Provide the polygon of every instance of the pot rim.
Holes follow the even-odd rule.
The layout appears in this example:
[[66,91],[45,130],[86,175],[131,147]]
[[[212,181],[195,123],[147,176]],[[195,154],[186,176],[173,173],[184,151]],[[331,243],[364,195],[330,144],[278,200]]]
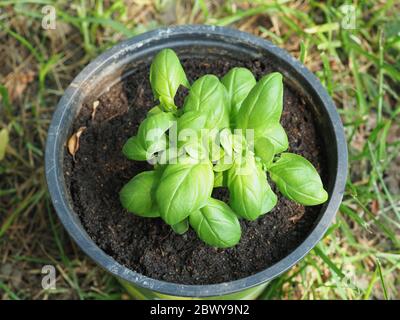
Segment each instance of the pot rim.
[[[157,29],[126,40],[119,43],[100,55],[81,71],[66,90],[54,113],[48,133],[45,156],[46,179],[53,204],[62,223],[79,247],[98,264],[114,275],[137,286],[164,294],[188,297],[208,297],[229,294],[251,288],[271,280],[289,269],[306,255],[322,238],[336,214],[343,196],[347,174],[347,148],[343,125],[332,100],[317,78],[306,67],[284,50],[274,45],[268,41],[247,33],[230,28],[204,25],[182,25]],[[60,142],[58,138],[61,124],[66,119],[70,105],[78,95],[80,86],[97,70],[102,67],[105,63],[118,58],[122,52],[132,47],[138,48],[147,43],[171,37],[182,37],[195,34],[205,36],[212,35],[231,38],[237,42],[250,44],[268,51],[286,63],[303,77],[322,103],[321,107],[325,109],[331,123],[337,149],[336,155],[337,159],[336,174],[329,200],[322,209],[321,218],[307,237],[299,246],[284,258],[264,270],[241,279],[223,283],[203,285],[187,285],[158,280],[140,274],[120,264],[98,247],[85,231],[69,205],[66,189],[60,176],[63,171],[58,160],[57,147]]]

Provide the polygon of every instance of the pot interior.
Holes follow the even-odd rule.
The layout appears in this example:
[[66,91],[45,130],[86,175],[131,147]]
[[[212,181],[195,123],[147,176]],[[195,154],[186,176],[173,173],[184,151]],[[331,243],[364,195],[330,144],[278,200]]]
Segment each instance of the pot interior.
[[[176,288],[168,283],[157,281],[132,273],[123,266],[116,264],[112,258],[104,262],[105,257],[110,258],[102,252],[97,252],[97,247],[83,229],[80,219],[74,211],[73,201],[67,187],[64,174],[65,148],[68,139],[77,128],[75,122],[83,108],[108,92],[114,87],[128,79],[140,69],[148,68],[154,55],[164,48],[171,48],[176,52],[181,60],[190,61],[200,61],[205,58],[218,61],[227,60],[245,62],[260,59],[274,66],[274,71],[278,71],[283,74],[285,85],[298,94],[304,101],[313,116],[313,122],[321,140],[322,149],[325,163],[324,186],[331,196],[337,186],[338,154],[338,148],[334,125],[332,124],[330,110],[327,110],[321,94],[315,90],[313,83],[314,78],[310,84],[309,74],[291,62],[287,55],[279,55],[280,51],[273,46],[269,47],[263,42],[262,46],[252,38],[237,38],[231,35],[206,33],[202,34],[194,33],[172,35],[161,32],[147,39],[143,36],[141,41],[126,42],[112,49],[106,54],[99,57],[75,79],[60,102],[64,109],[58,111],[61,122],[58,124],[56,134],[49,132],[50,136],[54,135],[56,139],[54,152],[58,157],[56,167],[57,175],[60,181],[60,186],[63,200],[69,199],[65,204],[68,213],[57,210],[65,226],[71,232],[71,228],[79,229],[82,234],[71,234],[79,244],[91,242],[91,248],[82,248],[87,252],[91,250],[97,253],[89,252],[91,256],[96,255],[100,263],[110,271],[127,280],[147,287],[142,283],[150,280],[152,288],[161,292],[177,294]],[[326,212],[330,201],[319,207],[319,214],[300,248],[296,250],[283,259],[266,269],[264,273],[260,272],[251,277],[231,282],[232,287],[214,288],[217,294],[237,291],[260,283],[274,277],[291,266],[305,254],[319,240],[329,223],[336,210],[332,206],[328,222],[320,223]],[[182,287],[181,294],[188,295],[207,296],[203,289],[209,290],[211,286],[201,286],[191,285]]]

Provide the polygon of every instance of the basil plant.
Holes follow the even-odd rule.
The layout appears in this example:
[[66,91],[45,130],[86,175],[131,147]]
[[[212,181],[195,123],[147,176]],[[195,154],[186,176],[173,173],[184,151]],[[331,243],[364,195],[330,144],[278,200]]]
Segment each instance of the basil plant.
[[[128,211],[145,218],[162,218],[177,234],[184,234],[191,226],[202,241],[213,247],[225,248],[234,246],[240,241],[241,233],[239,219],[254,220],[273,209],[277,202],[277,196],[270,187],[266,175],[275,183],[281,194],[289,199],[306,206],[318,205],[329,199],[318,172],[308,160],[296,154],[285,152],[288,148],[288,138],[280,122],[283,104],[283,86],[282,75],[276,72],[266,75],[258,81],[247,68],[233,68],[221,79],[213,75],[205,75],[190,84],[175,52],[170,49],[164,49],[155,56],[150,69],[150,82],[157,105],[150,110],[138,129],[137,135],[128,139],[123,148],[124,155],[131,160],[149,161],[155,169],[137,174],[120,191],[120,203]],[[226,187],[229,191],[229,204],[211,197],[214,187]],[[180,86],[186,87],[189,91],[182,106],[175,105],[175,96]]]

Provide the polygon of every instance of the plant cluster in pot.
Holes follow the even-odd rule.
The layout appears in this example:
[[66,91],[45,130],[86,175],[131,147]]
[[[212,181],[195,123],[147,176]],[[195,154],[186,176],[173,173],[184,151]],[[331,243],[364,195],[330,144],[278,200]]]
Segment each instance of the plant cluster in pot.
[[299,63],[282,50],[259,38],[231,29],[202,26],[181,26],[153,31],[121,43],[99,57],[81,72],[66,91],[55,113],[49,132],[46,154],[46,171],[49,188],[56,211],[69,233],[87,254],[109,271],[117,276],[133,295],[140,298],[161,298],[182,297],[255,298],[270,280],[295,264],[320,240],[332,220],[341,200],[346,176],[347,151],[340,119],[331,100],[316,78]]

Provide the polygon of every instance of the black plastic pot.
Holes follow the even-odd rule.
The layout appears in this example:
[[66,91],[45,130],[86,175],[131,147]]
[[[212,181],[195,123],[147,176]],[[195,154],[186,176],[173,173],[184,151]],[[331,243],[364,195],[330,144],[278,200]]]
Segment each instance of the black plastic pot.
[[[316,77],[303,65],[285,51],[260,38],[232,29],[210,26],[188,25],[155,30],[122,42],[105,52],[88,65],[73,81],[58,104],[49,129],[46,150],[46,176],[52,200],[59,217],[70,235],[76,242],[94,261],[119,278],[134,292],[148,298],[150,293],[152,297],[165,297],[169,295],[184,297],[212,297],[230,294],[231,298],[254,297],[267,282],[290,268],[306,255],[319,241],[326,231],[337,211],[343,196],[347,171],[347,148],[342,124],[333,102]],[[312,107],[318,129],[326,147],[328,175],[327,188],[330,200],[323,205],[318,220],[310,234],[296,249],[283,259],[266,269],[249,277],[226,283],[207,285],[185,285],[156,280],[142,275],[121,265],[99,248],[88,235],[82,226],[78,216],[73,210],[64,179],[63,162],[66,141],[71,131],[72,124],[84,100],[98,96],[131,72],[136,66],[144,63],[149,64],[153,56],[160,50],[167,47],[175,49],[180,57],[195,56],[213,56],[223,59],[228,56],[244,59],[265,58],[270,59],[283,75],[286,82],[301,93]]]

